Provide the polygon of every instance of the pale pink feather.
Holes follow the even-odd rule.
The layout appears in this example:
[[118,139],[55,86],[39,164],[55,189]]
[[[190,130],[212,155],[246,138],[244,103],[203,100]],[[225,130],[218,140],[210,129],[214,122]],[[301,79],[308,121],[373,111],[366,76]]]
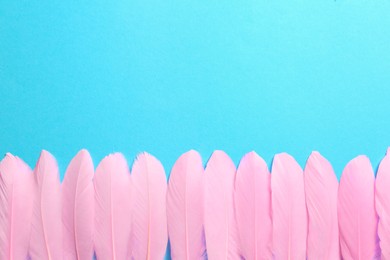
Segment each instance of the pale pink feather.
[[123,155],[119,153],[115,153],[107,156],[99,163],[94,177],[95,199],[95,209],[94,246],[97,259],[103,259],[118,260],[127,259],[131,249],[129,245],[131,230],[131,186],[129,169],[126,160]]
[[166,251],[168,237],[167,230],[166,199],[167,182],[164,169],[160,162],[154,157],[147,153],[141,153],[136,159],[132,168],[132,180],[134,189],[133,228],[133,259],[137,259],[156,260],[163,259]]
[[72,160],[67,168],[62,186],[62,211],[63,233],[64,260],[65,259],[73,260],[92,259],[93,253],[93,241],[94,219],[94,189],[92,180],[94,172],[94,168],[92,160],[87,150],[81,150]]
[[308,159],[304,172],[304,179],[306,200],[308,215],[308,231],[307,258],[310,260],[326,260],[330,259],[335,260],[340,259],[338,222],[337,209],[338,181],[331,165],[319,152],[313,152]]
[[388,148],[387,153],[385,157],[381,162],[379,166],[376,179],[375,194],[375,199],[376,211],[379,217],[378,229],[378,233],[380,241],[381,255],[381,259],[388,260],[390,259],[390,148]]
[[196,151],[192,150],[183,155],[177,160],[172,169],[169,180],[167,195],[167,206],[168,228],[171,250],[171,255],[172,259],[194,260],[205,259],[205,242],[203,224],[203,168],[201,156]]
[[205,170],[204,191],[204,224],[206,240],[207,253],[208,259],[215,260],[240,259],[238,244],[238,236],[234,210],[233,196],[235,173],[235,165],[226,153],[222,151],[215,151],[212,155],[208,162]]
[[375,259],[379,259],[380,255],[377,233],[377,226],[378,218],[375,211],[374,186],[374,174],[369,159],[365,156],[358,156],[349,162],[343,171],[340,183],[338,195],[338,213],[341,253],[343,259],[364,260]]
[[37,259],[42,260],[46,259],[53,260],[62,259],[63,255],[62,237],[61,204],[61,190],[59,176],[59,172],[56,160],[48,151],[42,151],[40,157],[34,170],[35,184],[35,200],[33,212],[30,246],[30,255],[33,260]]
[[245,259],[272,259],[272,229],[271,206],[270,174],[267,166],[263,159],[254,152],[250,152],[242,158],[236,174],[234,198],[238,231],[240,240],[240,245],[241,253]]
[[32,171],[22,160],[8,152],[0,164],[0,259],[16,259],[25,260],[28,255],[30,237],[33,202],[34,181]]
[[273,161],[271,179],[273,223],[273,246],[274,256],[276,260],[296,260],[306,259],[307,227],[307,213],[305,199],[303,173],[302,169],[292,156],[285,153],[276,154]]
[[241,253],[245,259],[272,259],[272,229],[271,206],[271,194],[270,183],[271,177],[267,165],[263,159],[254,152],[250,152],[242,158],[236,173],[234,200],[236,213],[237,225],[240,241],[240,245]]

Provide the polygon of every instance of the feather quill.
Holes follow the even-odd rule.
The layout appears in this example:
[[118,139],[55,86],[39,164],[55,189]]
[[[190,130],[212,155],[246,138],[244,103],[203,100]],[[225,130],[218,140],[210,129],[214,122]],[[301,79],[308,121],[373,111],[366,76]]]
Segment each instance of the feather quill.
[[388,148],[387,153],[385,157],[381,162],[378,169],[375,186],[375,199],[376,211],[379,217],[378,229],[378,233],[380,241],[381,255],[381,259],[387,260],[390,259],[390,148]]
[[184,259],[188,260],[197,259],[205,259],[205,242],[203,226],[203,168],[201,156],[196,151],[192,150],[179,157],[172,169],[169,180],[167,195],[167,206],[168,230],[171,248],[171,255],[172,259]]
[[313,152],[308,159],[304,172],[304,179],[306,200],[308,215],[308,231],[307,258],[310,260],[326,260],[330,259],[335,260],[340,259],[338,222],[337,215],[337,205],[338,181],[331,165],[319,152]]
[[270,174],[267,165],[263,159],[254,152],[250,152],[243,157],[240,163],[236,174],[234,198],[237,225],[240,241],[241,253],[245,259],[272,259],[272,232],[271,203]]
[[215,151],[212,155],[208,162],[205,170],[204,193],[204,224],[206,240],[207,253],[208,259],[212,260],[233,259],[240,259],[238,244],[238,238],[237,229],[234,212],[233,194],[235,174],[235,165],[226,153],[222,151]]
[[33,212],[30,246],[30,255],[33,260],[37,259],[42,260],[46,259],[53,260],[62,259],[63,255],[62,238],[61,204],[61,190],[59,176],[59,172],[56,160],[49,152],[43,150],[34,170],[35,184],[35,200]]
[[100,162],[96,170],[94,179],[95,197],[95,213],[94,242],[95,252],[97,259],[106,259],[119,260],[126,259],[130,252],[129,244],[131,231],[131,186],[129,169],[126,160],[123,155],[119,153],[115,153],[107,156]]
[[30,237],[32,213],[33,205],[33,200],[34,182],[32,171],[29,166],[25,164],[22,160],[8,152],[0,164],[0,259],[16,259],[25,260],[28,255]]
[[93,239],[94,217],[94,189],[92,180],[94,172],[94,168],[92,160],[87,150],[81,150],[72,160],[67,168],[63,183],[62,184],[62,213],[63,233],[64,259],[69,260],[73,259],[77,260],[88,259],[92,259],[93,253]]
[[340,182],[338,197],[338,212],[340,239],[341,253],[343,259],[365,260],[372,259],[379,259],[380,255],[377,236],[377,223],[378,219],[375,211],[374,202],[374,174],[369,159],[365,156],[358,156],[349,162],[344,169]]
[[132,170],[132,180],[134,189],[133,228],[133,259],[139,259],[154,260],[163,259],[166,251],[168,237],[167,230],[166,199],[167,182],[164,169],[160,162],[154,157],[147,153],[143,153],[138,156],[133,165]]
[[307,220],[307,213],[305,201],[303,171],[293,157],[285,153],[275,155],[272,166],[271,183],[272,196],[273,240],[274,259],[289,260],[302,259],[306,259]]

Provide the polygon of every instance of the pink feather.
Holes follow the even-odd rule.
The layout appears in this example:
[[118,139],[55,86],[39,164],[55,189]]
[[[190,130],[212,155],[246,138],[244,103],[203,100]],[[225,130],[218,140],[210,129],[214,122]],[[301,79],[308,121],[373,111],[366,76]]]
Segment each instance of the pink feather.
[[94,168],[92,160],[87,150],[81,150],[71,161],[67,169],[62,186],[62,211],[63,233],[64,259],[92,259],[93,255],[93,239],[94,217],[94,189],[92,180],[94,172]]
[[191,150],[180,157],[176,162],[172,169],[169,181],[167,196],[167,205],[168,227],[171,249],[171,255],[172,259],[205,259],[205,242],[203,226],[203,169],[202,160],[199,154],[195,151]]
[[123,155],[119,153],[115,153],[104,158],[97,167],[94,180],[95,196],[95,216],[94,239],[95,252],[97,259],[108,259],[117,260],[126,259],[130,252],[129,244],[131,231],[131,186],[129,169],[126,160]]
[[54,157],[48,151],[42,151],[34,171],[36,191],[35,192],[35,200],[33,212],[31,237],[30,244],[30,255],[33,260],[37,259],[42,260],[47,259],[52,260],[63,259],[62,234],[61,207],[61,191],[58,166]]
[[338,213],[340,236],[341,253],[343,259],[357,259],[362,260],[375,259],[379,259],[380,253],[377,236],[377,225],[378,219],[376,214],[374,205],[375,201],[374,196],[374,174],[369,159],[365,156],[358,156],[347,164],[342,174],[340,182],[338,197]]
[[275,259],[287,259],[291,260],[300,259],[306,259],[307,220],[307,213],[305,200],[303,171],[299,165],[292,156],[285,153],[276,154],[273,161],[271,179],[273,222],[273,247]]
[[338,222],[337,215],[337,207],[338,181],[331,165],[319,152],[313,152],[308,159],[304,172],[304,179],[306,199],[308,214],[308,232],[307,255],[308,259],[322,260],[326,260],[330,259],[335,260],[340,259]]
[[8,152],[0,164],[0,259],[19,259],[24,260],[28,255],[30,237],[33,202],[34,181],[32,171],[22,160]]
[[238,231],[240,240],[241,253],[245,259],[272,259],[272,230],[271,207],[271,194],[270,183],[271,177],[267,165],[263,159],[254,152],[250,152],[243,157],[240,163],[236,174],[234,198]]
[[378,170],[376,179],[375,198],[376,211],[379,217],[378,229],[378,233],[380,241],[381,254],[381,259],[390,259],[390,148],[388,148],[387,153],[385,157],[380,164]]
[[208,162],[205,170],[204,195],[204,224],[208,259],[212,260],[229,259],[240,259],[238,247],[238,239],[237,228],[235,220],[233,198],[233,194],[235,174],[235,166],[227,154],[222,151],[215,151],[212,155]]
[[133,259],[139,259],[154,260],[163,259],[166,251],[168,237],[167,232],[166,197],[167,184],[164,169],[160,162],[154,157],[146,152],[138,156],[133,165],[132,170],[132,178],[134,189],[134,193],[133,226]]

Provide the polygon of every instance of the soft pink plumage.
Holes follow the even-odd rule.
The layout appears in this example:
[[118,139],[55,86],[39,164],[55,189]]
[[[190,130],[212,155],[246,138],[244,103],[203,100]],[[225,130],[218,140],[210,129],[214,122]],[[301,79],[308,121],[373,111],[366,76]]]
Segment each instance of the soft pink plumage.
[[319,152],[313,152],[308,159],[304,172],[304,179],[306,199],[308,214],[308,231],[307,258],[310,260],[335,260],[340,259],[338,222],[337,212],[338,181],[331,165]]
[[165,254],[168,239],[167,228],[166,201],[166,196],[167,184],[164,169],[160,162],[150,154],[144,153],[138,156],[132,167],[132,179],[134,190],[133,227],[133,238],[132,240],[134,248],[132,256],[137,260],[156,260],[163,259]]
[[0,164],[0,259],[16,259],[25,260],[28,254],[30,237],[33,202],[34,181],[31,169],[19,158],[7,153],[5,157]]
[[378,233],[380,241],[381,255],[381,259],[388,260],[390,259],[390,148],[388,148],[387,153],[385,157],[382,161],[379,166],[377,175],[376,179],[375,198],[376,211],[379,217],[378,229]]
[[94,241],[95,251],[97,259],[103,259],[118,260],[127,259],[131,249],[129,245],[131,230],[131,186],[129,169],[125,158],[119,153],[115,153],[104,158],[97,167],[94,179],[95,197],[95,214]]
[[369,159],[364,156],[358,156],[347,164],[342,174],[340,182],[338,197],[338,213],[341,253],[343,259],[365,260],[374,259],[379,259],[380,255],[377,234],[377,225],[378,219],[375,211],[374,202],[374,174]]
[[62,211],[63,233],[64,259],[74,260],[92,259],[93,253],[93,239],[94,217],[94,189],[92,179],[93,179],[94,169],[93,163],[89,153],[85,150],[81,150],[72,160],[67,168],[63,183],[62,184]]
[[271,179],[273,223],[273,241],[274,259],[279,260],[297,260],[306,259],[307,220],[307,214],[304,189],[303,171],[293,157],[285,153],[276,154],[273,161]]
[[245,259],[272,259],[272,232],[271,203],[270,174],[267,165],[263,159],[254,152],[250,152],[243,157],[237,170],[235,184],[234,200],[235,205],[238,233],[239,232],[241,253]]
[[195,151],[191,150],[180,157],[176,162],[172,169],[169,180],[167,195],[167,207],[168,227],[171,250],[171,255],[172,259],[194,260],[205,259],[205,242],[203,226],[203,169],[202,160],[199,154]]
[[42,151],[40,157],[34,170],[35,184],[36,188],[32,222],[31,238],[30,243],[30,255],[33,260],[45,260],[43,259],[53,260],[62,259],[63,255],[62,232],[61,209],[61,191],[58,166],[54,157],[48,151]]
[[204,193],[204,224],[206,239],[207,255],[209,260],[215,260],[240,259],[238,248],[238,238],[237,229],[234,212],[233,194],[235,174],[235,166],[227,154],[222,151],[215,151],[212,155],[208,162],[205,170]]

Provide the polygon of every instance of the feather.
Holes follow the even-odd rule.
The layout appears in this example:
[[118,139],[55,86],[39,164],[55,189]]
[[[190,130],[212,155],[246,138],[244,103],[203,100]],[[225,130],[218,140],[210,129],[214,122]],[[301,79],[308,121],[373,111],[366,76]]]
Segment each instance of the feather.
[[195,151],[191,150],[180,157],[176,162],[172,169],[169,180],[167,195],[167,207],[168,227],[171,249],[171,255],[172,259],[205,259],[205,242],[203,226],[203,168],[201,156]]
[[272,196],[273,238],[273,247],[275,259],[292,259],[306,259],[307,220],[307,214],[305,200],[303,172],[301,168],[293,157],[285,153],[275,155],[272,166],[271,183]]
[[95,209],[94,246],[97,259],[108,259],[119,260],[126,259],[131,249],[129,245],[131,230],[131,186],[129,169],[126,160],[123,155],[119,153],[115,153],[105,157],[99,164],[94,177],[95,199]]
[[377,217],[374,205],[374,174],[369,159],[365,156],[358,156],[347,164],[343,172],[341,177],[338,195],[338,212],[340,239],[341,253],[343,259],[358,259],[362,260],[375,259],[379,259],[380,254],[379,249],[377,235]]
[[93,239],[94,217],[94,189],[92,180],[94,172],[94,168],[92,160],[87,150],[81,150],[72,160],[67,168],[63,183],[62,184],[62,212],[63,234],[64,259],[92,259],[93,253]]
[[28,255],[30,237],[33,202],[34,181],[32,171],[29,166],[20,159],[7,152],[5,157],[0,164],[0,259],[20,259],[25,260]]
[[235,184],[234,200],[238,231],[240,240],[240,247],[242,255],[246,259],[272,259],[272,230],[271,205],[270,174],[267,165],[263,159],[254,152],[250,152],[243,157],[237,170]]
[[30,255],[33,260],[37,259],[42,260],[46,259],[53,260],[62,259],[63,254],[62,247],[62,232],[61,209],[61,191],[58,167],[55,158],[48,152],[43,150],[34,170],[35,184],[35,200],[33,212],[30,246]]
[[381,259],[388,260],[390,259],[390,148],[388,148],[387,153],[385,157],[381,162],[378,169],[375,186],[375,199],[376,211],[379,217],[378,229],[378,233],[380,241],[381,255]]
[[240,259],[238,247],[238,239],[237,228],[235,220],[234,211],[233,194],[235,174],[235,165],[226,153],[222,151],[215,151],[212,155],[208,162],[205,170],[204,191],[204,224],[206,240],[207,253],[208,259],[212,260],[233,259]]
[[338,222],[337,215],[337,205],[338,181],[331,165],[319,152],[313,152],[308,159],[304,172],[304,180],[308,218],[308,229],[307,258],[310,260],[326,260],[330,259],[335,260],[340,259]]
[[166,199],[166,194],[167,184],[164,169],[160,162],[154,157],[147,153],[143,153],[138,156],[133,165],[132,170],[132,178],[134,190],[133,227],[133,259],[139,259],[154,260],[163,259],[166,251],[168,237],[167,230]]

